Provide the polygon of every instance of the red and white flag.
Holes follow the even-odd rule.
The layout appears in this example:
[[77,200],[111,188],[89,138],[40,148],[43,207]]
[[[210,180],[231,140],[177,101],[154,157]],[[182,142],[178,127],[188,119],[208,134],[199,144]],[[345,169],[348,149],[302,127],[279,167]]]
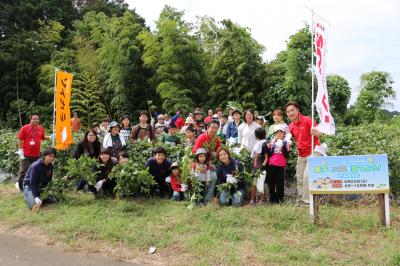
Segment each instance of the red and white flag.
[[318,90],[316,99],[315,104],[320,120],[320,122],[316,129],[321,132],[326,134],[331,135],[335,134],[335,123],[330,111],[329,105],[327,85],[326,78],[326,65],[327,43],[326,27],[318,19],[313,21],[314,44],[314,55],[316,59],[313,66],[315,75],[317,79],[318,85]]

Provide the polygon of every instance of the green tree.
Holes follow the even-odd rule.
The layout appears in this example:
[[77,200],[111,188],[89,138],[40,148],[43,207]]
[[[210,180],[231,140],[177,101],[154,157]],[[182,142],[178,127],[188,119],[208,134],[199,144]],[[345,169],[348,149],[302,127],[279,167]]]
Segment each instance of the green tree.
[[388,72],[380,71],[374,71],[362,74],[360,78],[361,83],[360,86],[361,90],[355,105],[358,110],[362,113],[363,121],[370,122],[374,120],[376,116],[385,105],[389,104],[389,100],[395,99],[396,95],[395,90],[392,85],[394,83],[392,77]]
[[339,75],[334,75],[332,74],[327,76],[327,85],[331,112],[332,112],[335,119],[340,119],[345,113],[347,109],[347,105],[349,102],[351,95],[351,89],[347,80]]
[[151,86],[155,87],[162,100],[162,106],[165,110],[172,111],[179,110],[188,111],[194,107],[194,100],[198,101],[200,95],[205,92],[204,74],[200,47],[195,37],[191,33],[193,27],[182,19],[184,13],[168,6],[165,6],[160,15],[159,19],[156,23],[157,27],[157,31],[153,33],[147,32],[141,33],[140,38],[144,46],[144,50],[143,59],[145,66],[155,73],[149,81]]

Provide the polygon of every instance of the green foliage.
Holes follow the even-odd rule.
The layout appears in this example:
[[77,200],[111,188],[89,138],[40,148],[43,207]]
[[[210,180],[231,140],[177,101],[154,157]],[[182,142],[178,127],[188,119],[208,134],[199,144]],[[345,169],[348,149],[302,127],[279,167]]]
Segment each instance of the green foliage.
[[94,185],[96,184],[97,175],[99,171],[96,169],[99,169],[100,165],[100,164],[97,159],[88,157],[84,155],[79,158],[80,159],[71,158],[67,159],[64,169],[66,171],[66,175],[69,177],[75,178],[76,180],[80,180],[80,179],[84,180],[89,183],[87,184]]
[[114,179],[117,183],[114,191],[118,197],[125,196],[135,195],[139,194],[149,194],[153,186],[157,184],[153,177],[148,171],[148,169],[145,169],[143,164],[130,160],[123,164],[119,164],[113,168],[112,172],[110,173],[109,178]]
[[372,71],[361,75],[361,90],[355,105],[359,112],[361,112],[362,120],[366,122],[370,122],[374,121],[379,110],[385,106],[385,104],[388,104],[388,100],[395,99],[396,94],[395,89],[391,86],[394,82],[391,77],[389,73],[381,71]]
[[327,75],[327,85],[329,96],[330,108],[333,115],[337,124],[338,119],[342,120],[341,119],[347,109],[347,105],[350,99],[351,95],[351,89],[347,80],[342,77],[338,75]]

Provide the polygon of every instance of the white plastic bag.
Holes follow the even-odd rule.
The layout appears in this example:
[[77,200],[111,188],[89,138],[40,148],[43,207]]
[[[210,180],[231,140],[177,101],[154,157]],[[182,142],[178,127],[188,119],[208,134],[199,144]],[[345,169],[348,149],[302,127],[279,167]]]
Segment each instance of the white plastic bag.
[[264,194],[264,185],[266,177],[266,171],[262,171],[260,174],[260,175],[257,180],[257,191],[262,194]]

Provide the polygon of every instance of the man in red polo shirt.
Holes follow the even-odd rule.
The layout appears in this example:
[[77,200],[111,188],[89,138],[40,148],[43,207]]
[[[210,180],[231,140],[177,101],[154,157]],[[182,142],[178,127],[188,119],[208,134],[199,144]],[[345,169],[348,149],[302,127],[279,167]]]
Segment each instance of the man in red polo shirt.
[[[201,134],[196,140],[195,144],[192,150],[192,152],[194,155],[199,148],[204,148],[208,151],[207,160],[209,161],[211,156],[216,157],[216,152],[220,147],[220,140],[217,134],[219,127],[219,122],[217,119],[213,119],[209,124],[208,128],[206,132]],[[214,196],[214,192],[217,180],[217,176],[216,174],[215,167],[211,165],[211,170],[210,177],[211,179],[209,184],[206,188],[206,193],[204,201],[206,203],[210,202]]]
[[19,143],[19,149],[17,152],[20,158],[18,177],[18,185],[21,192],[23,188],[23,182],[26,172],[32,163],[40,158],[40,151],[41,141],[49,139],[45,134],[43,127],[39,123],[39,113],[32,113],[30,116],[30,123],[23,126],[20,130],[18,135]]
[[298,155],[296,169],[297,186],[298,196],[298,201],[301,203],[309,204],[309,199],[308,176],[306,172],[307,168],[307,157],[311,155],[312,151],[311,144],[312,146],[312,136],[314,136],[314,147],[319,144],[318,135],[322,134],[313,127],[316,126],[315,120],[313,124],[311,117],[306,116],[302,115],[299,110],[299,106],[297,102],[291,101],[286,104],[285,109],[287,115],[291,121],[289,128],[292,135],[297,145]]

